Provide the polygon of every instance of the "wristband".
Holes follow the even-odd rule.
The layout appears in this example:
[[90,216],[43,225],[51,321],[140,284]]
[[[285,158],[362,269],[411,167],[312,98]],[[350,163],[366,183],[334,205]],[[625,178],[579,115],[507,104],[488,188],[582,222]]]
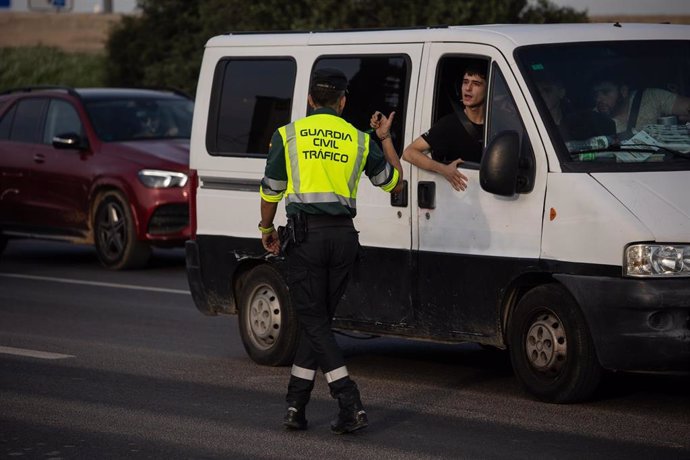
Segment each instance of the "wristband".
[[384,135],[385,136],[378,137],[380,141],[383,141],[391,137],[390,132],[389,132]]
[[259,222],[258,227],[258,228],[262,235],[270,234],[271,233],[275,231],[275,228],[273,224],[272,224],[268,227],[263,227],[261,226],[261,222]]

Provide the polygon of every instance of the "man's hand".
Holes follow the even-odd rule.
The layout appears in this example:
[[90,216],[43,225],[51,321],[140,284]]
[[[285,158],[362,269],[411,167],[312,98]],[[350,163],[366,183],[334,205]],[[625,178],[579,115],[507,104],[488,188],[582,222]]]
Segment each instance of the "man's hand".
[[468,178],[458,170],[458,166],[464,161],[462,159],[458,159],[448,164],[443,166],[440,172],[448,181],[456,191],[462,191],[466,190]]
[[275,255],[278,255],[281,247],[278,233],[275,229],[273,232],[266,234],[262,234],[262,243],[264,248],[269,252]]
[[387,117],[377,110],[372,116],[370,120],[370,126],[375,130],[376,134],[379,139],[390,135],[390,129],[392,125],[395,113],[394,111],[390,113],[388,117]]

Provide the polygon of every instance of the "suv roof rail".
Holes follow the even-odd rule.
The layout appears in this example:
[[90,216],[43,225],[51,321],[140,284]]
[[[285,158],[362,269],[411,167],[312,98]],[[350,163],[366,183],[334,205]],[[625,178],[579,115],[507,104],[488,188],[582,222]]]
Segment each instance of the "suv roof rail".
[[170,92],[176,95],[184,97],[189,99],[193,99],[189,94],[177,88],[171,87],[148,86],[139,86],[135,88],[160,91]]
[[79,95],[75,89],[71,87],[67,86],[47,85],[33,85],[35,86],[30,86],[13,88],[0,92],[0,95],[3,95],[21,92],[43,91],[48,90],[63,90],[67,92],[72,96],[79,97]]

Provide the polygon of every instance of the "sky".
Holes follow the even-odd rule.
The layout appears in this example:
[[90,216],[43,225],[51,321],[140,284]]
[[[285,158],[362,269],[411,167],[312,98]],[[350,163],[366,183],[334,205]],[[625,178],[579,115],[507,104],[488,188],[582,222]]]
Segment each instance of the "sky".
[[[570,6],[579,11],[587,10],[589,16],[596,15],[690,15],[690,0],[549,0],[558,6]],[[0,0],[0,4],[18,11],[28,11],[29,4],[36,5],[42,9],[51,10],[51,5],[57,3],[63,3],[71,6],[73,12],[90,12],[99,11],[103,4],[103,0],[54,0]],[[112,0],[115,12],[132,12],[136,5],[136,0]]]
[[589,16],[596,15],[609,15],[613,14],[638,15],[690,15],[690,0],[551,0],[552,3],[562,7],[566,6],[571,7],[579,11],[587,10]]

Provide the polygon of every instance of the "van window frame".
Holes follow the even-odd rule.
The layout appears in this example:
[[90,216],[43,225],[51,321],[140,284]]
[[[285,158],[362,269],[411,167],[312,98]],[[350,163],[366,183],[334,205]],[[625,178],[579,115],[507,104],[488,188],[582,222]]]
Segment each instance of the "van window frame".
[[[443,96],[443,88],[441,88],[442,78],[446,76],[445,72],[441,72],[442,66],[446,63],[448,59],[461,60],[466,62],[473,61],[486,61],[486,80],[487,90],[485,98],[485,121],[482,130],[482,154],[487,144],[488,134],[487,123],[489,103],[489,99],[491,95],[492,69],[492,65],[495,61],[489,56],[481,54],[474,54],[458,52],[442,53],[437,59],[434,72],[434,77],[433,94],[431,110],[431,122],[427,129],[431,129],[439,120],[445,116],[454,112],[448,112],[439,116],[439,105]],[[479,170],[480,163],[468,161],[461,164],[464,169]],[[456,83],[461,84],[464,74],[458,76]],[[457,102],[462,105],[461,101]]]
[[[412,74],[412,59],[409,54],[403,52],[397,53],[375,53],[329,54],[320,55],[315,58],[311,68],[310,75],[313,75],[316,69],[329,67],[344,70],[334,66],[327,65],[319,66],[319,63],[325,60],[340,60],[370,58],[380,58],[385,59],[398,58],[402,58],[404,63],[404,85],[401,97],[401,102],[402,110],[396,107],[396,112],[391,131],[391,135],[396,151],[400,157],[404,148],[405,132],[405,126],[409,109]],[[356,128],[371,134],[368,123],[364,126],[357,126],[348,119],[343,117]],[[369,113],[369,118],[377,109],[388,116],[391,110],[386,113],[385,107],[377,107]],[[348,92],[350,88],[351,76],[345,72],[348,79]],[[307,103],[306,113],[308,114],[312,112]],[[375,135],[371,137],[379,142]],[[347,112],[347,103],[345,109]]]
[[212,156],[229,157],[256,158],[266,159],[269,145],[267,143],[265,152],[238,152],[221,150],[218,146],[218,134],[221,129],[219,124],[222,96],[224,88],[223,83],[225,81],[227,66],[230,62],[261,62],[278,61],[291,63],[293,65],[292,86],[290,93],[290,99],[288,111],[288,119],[286,123],[281,123],[277,128],[285,124],[290,122],[294,101],[298,68],[297,61],[294,56],[288,55],[268,55],[266,56],[224,56],[217,61],[214,69],[206,130],[205,143],[207,152]]

